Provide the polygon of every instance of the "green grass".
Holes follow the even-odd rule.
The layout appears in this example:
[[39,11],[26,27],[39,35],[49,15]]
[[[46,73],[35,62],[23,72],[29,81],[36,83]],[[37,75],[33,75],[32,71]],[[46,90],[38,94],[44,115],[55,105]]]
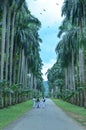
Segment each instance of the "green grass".
[[60,108],[66,112],[75,119],[82,124],[82,125],[86,127],[86,109],[85,108],[74,105],[61,100],[56,99],[52,99],[56,105],[60,107]]
[[18,118],[26,112],[30,110],[31,110],[32,106],[32,101],[30,100],[31,101],[27,101],[13,106],[0,110],[0,130],[2,130],[2,128],[6,127],[6,126]]

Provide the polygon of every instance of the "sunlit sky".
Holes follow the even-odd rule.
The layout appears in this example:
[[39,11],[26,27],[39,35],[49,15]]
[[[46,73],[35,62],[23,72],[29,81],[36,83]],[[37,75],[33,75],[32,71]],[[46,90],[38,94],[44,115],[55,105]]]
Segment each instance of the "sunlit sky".
[[61,16],[61,8],[64,0],[26,0],[28,5],[28,7],[31,12],[31,14],[38,18],[41,22],[42,26],[39,32],[40,36],[40,37],[42,40],[43,41],[40,46],[41,48],[41,53],[40,51],[41,58],[43,62],[44,65],[42,71],[43,75],[43,79],[46,80],[47,80],[47,78],[45,74],[49,68],[51,68],[54,63],[55,63],[56,59],[56,57],[57,57],[55,52],[55,48],[59,40],[57,37],[58,31],[59,31],[58,29],[61,24],[63,18]]

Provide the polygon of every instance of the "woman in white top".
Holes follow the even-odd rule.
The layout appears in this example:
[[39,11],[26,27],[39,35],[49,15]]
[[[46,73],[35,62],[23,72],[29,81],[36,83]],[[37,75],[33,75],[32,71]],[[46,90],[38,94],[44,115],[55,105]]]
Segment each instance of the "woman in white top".
[[33,97],[33,108],[37,107],[36,106],[36,99],[37,98]]

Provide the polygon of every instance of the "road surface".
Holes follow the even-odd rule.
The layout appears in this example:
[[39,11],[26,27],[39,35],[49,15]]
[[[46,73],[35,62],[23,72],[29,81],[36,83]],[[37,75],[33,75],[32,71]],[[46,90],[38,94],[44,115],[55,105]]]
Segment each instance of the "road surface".
[[83,127],[74,120],[67,115],[58,107],[49,99],[47,99],[46,102],[46,107],[44,108],[37,108],[33,109],[25,114],[25,115],[20,118],[4,129],[2,130],[84,130]]

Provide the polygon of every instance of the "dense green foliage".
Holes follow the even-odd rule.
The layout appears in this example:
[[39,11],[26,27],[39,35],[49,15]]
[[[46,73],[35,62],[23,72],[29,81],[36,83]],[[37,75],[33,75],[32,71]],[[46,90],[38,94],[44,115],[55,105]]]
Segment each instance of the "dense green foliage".
[[9,105],[15,104],[26,100],[36,94],[41,92],[43,89],[43,82],[41,70],[42,68],[42,61],[40,55],[40,44],[42,41],[40,37],[39,36],[39,30],[41,27],[41,23],[38,19],[33,16],[32,15],[28,8],[25,0],[5,0],[2,2],[0,2],[0,24],[3,26],[0,26],[0,108],[5,107]]
[[[48,75],[47,76],[48,78],[49,90],[51,92],[50,96],[53,92],[53,95],[54,97],[58,97],[61,96],[62,91],[64,84],[64,80],[63,82],[64,76],[64,71],[61,67],[61,61],[57,61],[53,66],[52,68],[47,71]],[[59,94],[58,96],[57,94],[57,90]],[[58,88],[58,86],[59,86],[59,87]],[[52,90],[53,88],[53,91]]]
[[[62,8],[62,16],[64,16],[64,19],[61,26],[59,27],[59,31],[58,35],[61,39],[57,45],[55,50],[57,54],[57,61],[50,70],[48,70],[47,75],[50,88],[50,93],[54,96],[61,98],[75,104],[86,107],[86,66],[86,5],[86,1],[84,0],[83,1],[79,0],[64,0],[64,2]],[[60,75],[62,75],[62,77],[58,75],[60,70]],[[55,68],[57,67],[58,69],[56,70]],[[59,67],[59,63],[60,61],[60,65]]]

